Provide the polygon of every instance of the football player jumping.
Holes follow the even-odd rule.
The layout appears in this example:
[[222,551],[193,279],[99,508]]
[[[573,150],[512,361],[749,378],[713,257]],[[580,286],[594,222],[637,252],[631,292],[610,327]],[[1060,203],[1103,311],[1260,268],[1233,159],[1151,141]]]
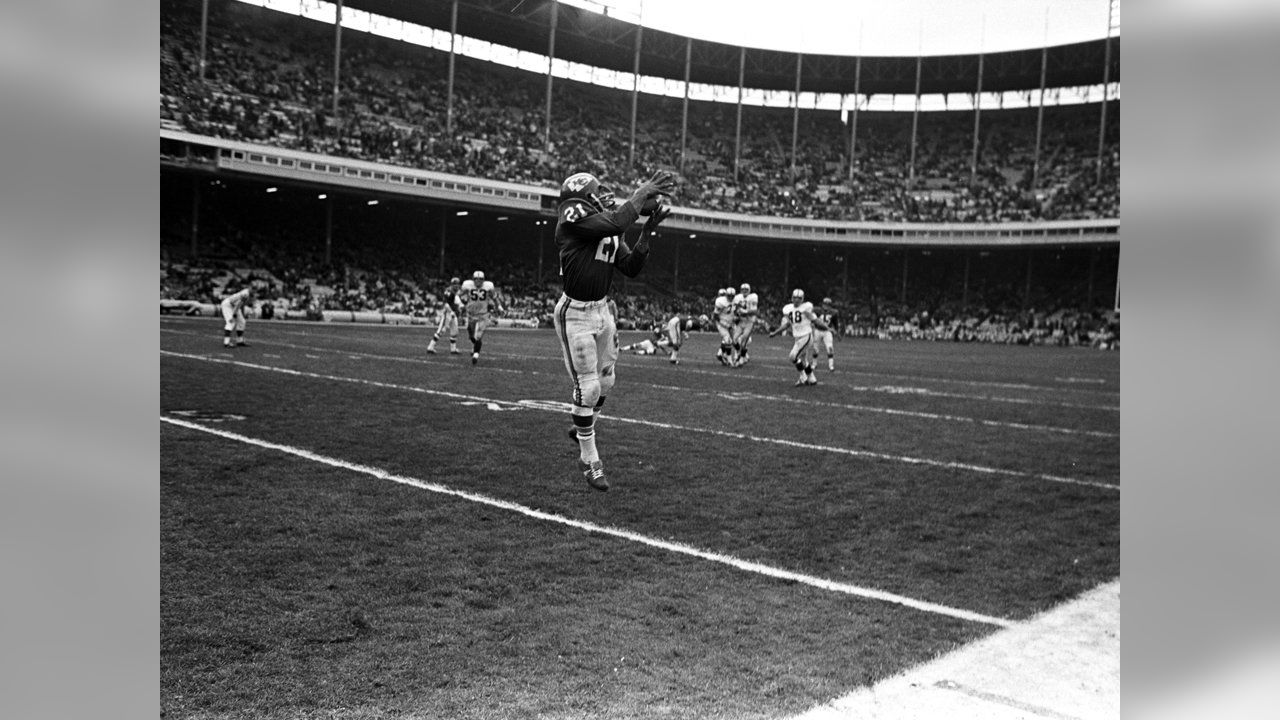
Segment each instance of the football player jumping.
[[783,308],[783,318],[780,326],[768,335],[772,338],[790,327],[794,340],[793,346],[789,354],[789,359],[801,374],[795,386],[816,385],[818,381],[814,375],[814,360],[816,356],[816,348],[813,337],[813,328],[816,327],[820,330],[827,330],[828,326],[814,314],[812,303],[804,301],[804,291],[796,288],[792,294],[792,300]]
[[[673,194],[677,181],[670,172],[660,171],[638,187],[626,201],[617,204],[612,191],[590,173],[575,173],[562,182],[555,234],[564,292],[555,307],[554,322],[565,365],[572,381],[572,435],[579,447],[580,469],[593,489],[605,491],[609,486],[597,448],[594,431],[595,419],[614,383],[618,348],[616,320],[607,300],[615,268],[628,277],[636,277],[645,264],[649,251],[649,237],[671,210],[661,202],[661,196]],[[628,246],[622,235],[642,215],[648,216],[634,248]]]

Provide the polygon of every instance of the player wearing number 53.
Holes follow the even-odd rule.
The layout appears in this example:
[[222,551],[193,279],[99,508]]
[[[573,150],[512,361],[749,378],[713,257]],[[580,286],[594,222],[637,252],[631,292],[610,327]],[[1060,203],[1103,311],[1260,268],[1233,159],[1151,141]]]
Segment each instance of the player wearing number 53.
[[[579,446],[580,468],[592,489],[608,490],[608,484],[596,444],[594,422],[614,382],[618,348],[615,319],[606,298],[611,288],[614,268],[634,278],[645,265],[649,251],[649,236],[671,211],[660,200],[675,191],[676,181],[672,174],[661,170],[636,189],[626,201],[617,204],[613,192],[590,173],[575,173],[562,182],[555,235],[564,291],[555,308],[554,323],[566,367],[572,380],[572,436]],[[642,215],[649,216],[633,249],[624,240],[625,232]]]

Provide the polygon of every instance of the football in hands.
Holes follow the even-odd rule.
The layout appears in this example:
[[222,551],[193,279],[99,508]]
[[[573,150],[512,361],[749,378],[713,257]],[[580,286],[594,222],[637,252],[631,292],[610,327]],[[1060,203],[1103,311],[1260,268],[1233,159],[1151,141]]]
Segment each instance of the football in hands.
[[639,211],[640,216],[649,216],[665,203],[664,196],[659,195],[648,198],[642,205]]

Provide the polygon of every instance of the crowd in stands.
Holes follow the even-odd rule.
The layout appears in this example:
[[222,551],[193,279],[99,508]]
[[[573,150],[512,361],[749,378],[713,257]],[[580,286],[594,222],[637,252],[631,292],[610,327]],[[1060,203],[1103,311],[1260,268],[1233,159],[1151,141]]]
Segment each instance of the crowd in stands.
[[1100,182],[1096,182],[1098,105],[1046,107],[1039,174],[1032,186],[1036,124],[1035,109],[983,111],[976,169],[972,165],[973,112],[921,113],[913,167],[911,160],[911,113],[860,112],[854,168],[847,166],[848,128],[835,111],[802,111],[795,159],[791,154],[792,110],[744,106],[741,153],[734,177],[736,104],[690,102],[686,151],[680,153],[682,99],[640,94],[634,168],[629,166],[631,93],[560,79],[554,82],[550,133],[544,127],[545,76],[457,56],[450,129],[447,53],[352,31],[343,32],[339,108],[333,115],[333,30],[329,25],[224,0],[210,3],[206,66],[201,80],[199,4],[164,1],[161,16],[161,125],[196,133],[442,172],[552,187],[571,172],[586,170],[618,183],[635,182],[657,166],[679,171],[684,180],[678,205],[748,214],[851,220],[955,223],[1119,217],[1119,104],[1110,114]]
[[[330,265],[288,246],[253,244],[246,249],[243,237],[215,239],[199,257],[191,256],[174,243],[161,244],[160,299],[214,305],[226,295],[249,284],[258,289],[259,306],[272,305],[270,316],[320,318],[324,310],[381,312],[407,316],[411,322],[433,323],[449,278],[416,266],[352,266],[343,261]],[[840,320],[837,332],[847,337],[1036,345],[1088,346],[1109,349],[1119,348],[1119,313],[1108,308],[1071,304],[1037,291],[1037,307],[1022,307],[1010,289],[997,289],[966,304],[955,300],[900,303],[884,298],[848,297],[838,291],[831,291]],[[647,329],[678,313],[693,321],[694,330],[715,332],[712,310],[717,288],[706,282],[695,282],[678,294],[632,282],[610,294],[616,302],[620,329]],[[495,280],[505,309],[504,318],[538,321],[539,327],[552,327],[551,315],[561,290],[557,279],[540,282],[533,268],[508,263],[486,269],[486,276]],[[789,301],[789,289],[766,284],[754,286],[760,297],[759,329],[764,333],[778,327],[782,307]],[[448,275],[465,278],[472,270],[460,268]]]

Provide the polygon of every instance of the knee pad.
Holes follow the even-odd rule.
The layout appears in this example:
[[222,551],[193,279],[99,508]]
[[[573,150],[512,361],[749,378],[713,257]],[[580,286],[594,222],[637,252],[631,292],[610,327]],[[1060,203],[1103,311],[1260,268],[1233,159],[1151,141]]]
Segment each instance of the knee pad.
[[573,404],[580,407],[593,408],[599,400],[602,394],[601,383],[601,378],[595,375],[580,375],[578,380],[573,399]]
[[599,380],[599,397],[607,396],[615,384],[616,378],[613,365],[608,365],[601,369]]

